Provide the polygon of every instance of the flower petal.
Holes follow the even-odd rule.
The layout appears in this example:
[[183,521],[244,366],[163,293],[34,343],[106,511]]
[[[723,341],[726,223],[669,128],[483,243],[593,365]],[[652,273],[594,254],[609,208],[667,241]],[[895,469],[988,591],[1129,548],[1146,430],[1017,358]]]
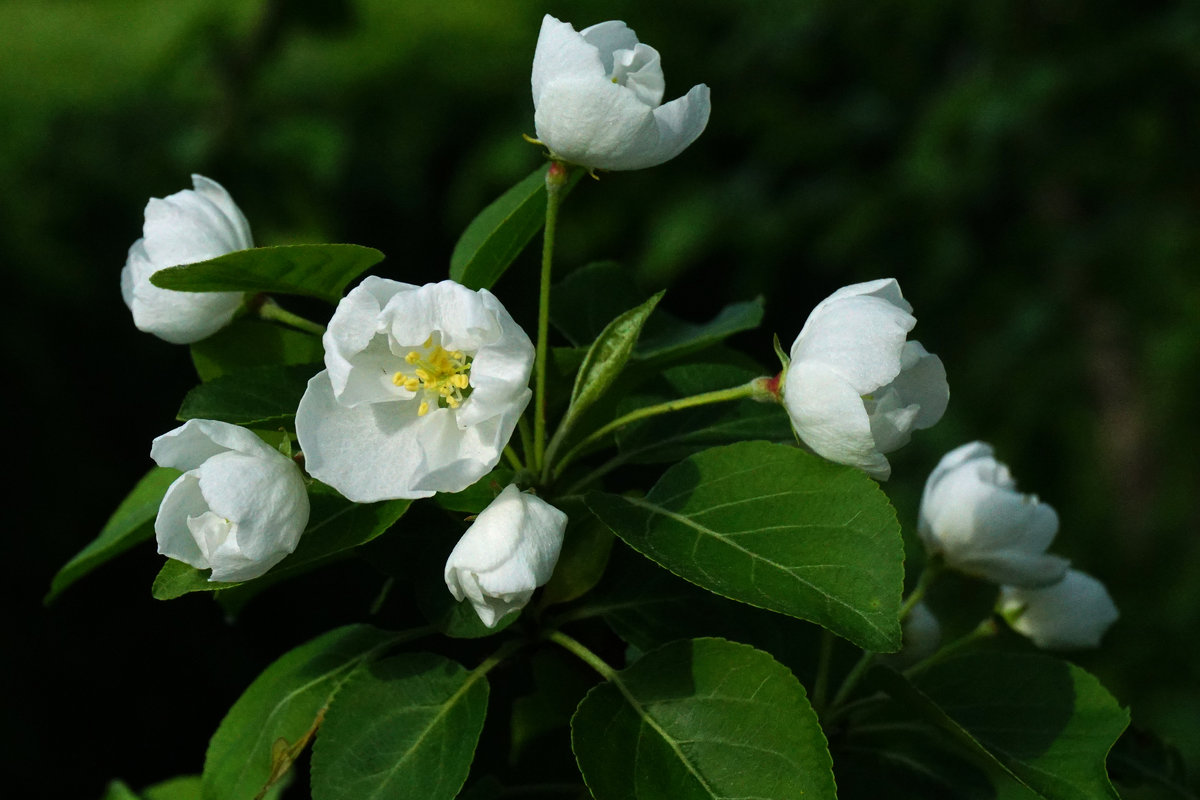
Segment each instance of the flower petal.
[[612,75],[614,71],[614,54],[619,51],[634,50],[639,43],[635,31],[627,26],[625,22],[617,20],[608,20],[585,28],[578,34],[583,40],[597,49],[606,75]]
[[201,569],[209,566],[192,535],[187,522],[188,517],[199,517],[209,510],[200,490],[199,479],[193,470],[182,475],[170,485],[161,502],[154,526],[158,553]]
[[832,461],[858,467],[877,479],[886,480],[890,475],[890,466],[886,458],[876,450],[867,413],[859,393],[841,375],[821,362],[793,361],[787,372],[784,392],[785,406],[797,435],[816,453]]
[[[614,50],[608,50],[609,65],[606,69],[600,49],[575,31],[572,25],[546,14],[543,19],[534,55],[531,82],[532,93],[535,111],[539,105],[546,86],[551,80],[578,78],[601,80],[611,71],[611,54]],[[609,41],[628,42],[613,26],[624,28],[624,23],[607,22],[588,29],[597,40],[608,45]],[[638,41],[633,36],[630,48]],[[633,33],[625,28],[631,38]]]
[[1007,586],[1002,588],[1000,607],[1013,629],[1031,638],[1037,647],[1050,649],[1071,649],[1097,647],[1108,627],[1119,618],[1119,612],[1103,584],[1091,576],[1076,570],[1070,570],[1061,581],[1049,587],[1037,589],[1025,589]]
[[[166,197],[150,199],[145,210],[144,234],[146,251],[151,261],[162,267],[193,263],[253,246],[248,234],[248,225],[228,194],[218,183],[193,175],[195,190],[182,190]],[[231,218],[231,209],[237,213]]]
[[185,470],[193,470],[201,466],[207,460],[223,452],[232,451],[262,458],[281,457],[280,454],[247,429],[226,423],[203,419],[192,419],[175,429],[156,438],[152,443],[151,456],[159,466]]

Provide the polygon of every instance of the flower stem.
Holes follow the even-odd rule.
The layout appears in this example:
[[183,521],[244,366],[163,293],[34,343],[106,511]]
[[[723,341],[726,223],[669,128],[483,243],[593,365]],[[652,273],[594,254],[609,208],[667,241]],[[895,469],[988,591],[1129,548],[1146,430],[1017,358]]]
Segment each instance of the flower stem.
[[545,638],[558,644],[585,662],[604,678],[610,681],[617,682],[617,671],[584,645],[566,634],[558,630],[553,630]]
[[536,375],[534,405],[534,444],[530,466],[536,472],[540,471],[545,453],[546,431],[546,413],[545,404],[549,317],[553,254],[559,208],[563,194],[562,190],[568,183],[570,167],[561,162],[553,161],[546,175],[546,187],[547,195],[539,298],[538,327],[535,360]]
[[325,331],[325,327],[284,309],[272,298],[267,298],[257,307],[257,314],[262,319],[277,322],[317,336],[322,336]]
[[818,657],[817,671],[812,690],[812,703],[819,715],[824,706],[827,694],[834,642],[834,636],[828,629],[822,629]]
[[521,471],[524,467],[524,466],[513,447],[511,445],[505,447],[503,452],[511,467],[516,471]]
[[758,396],[762,393],[762,379],[758,378],[740,386],[700,394],[674,400],[634,410],[612,421],[585,437],[567,452],[558,463],[553,472],[555,479],[588,446],[615,431],[631,423],[648,417],[698,406]]
[[942,647],[931,655],[904,670],[903,675],[909,679],[977,642],[995,636],[998,632],[998,627],[994,618],[990,617],[983,621],[970,632]]
[[877,654],[872,651],[864,651],[862,656],[849,672],[834,696],[831,706],[832,709],[836,709],[845,702],[873,662]]
[[905,620],[911,611],[924,597],[928,589],[943,570],[943,565],[941,559],[933,556],[926,564],[918,580],[917,584],[902,605],[898,616],[901,621]]

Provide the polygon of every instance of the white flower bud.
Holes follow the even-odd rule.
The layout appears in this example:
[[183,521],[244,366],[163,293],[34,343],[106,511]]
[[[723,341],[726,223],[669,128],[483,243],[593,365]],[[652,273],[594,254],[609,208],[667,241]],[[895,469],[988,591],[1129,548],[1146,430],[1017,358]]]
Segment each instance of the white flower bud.
[[444,576],[447,587],[457,600],[469,599],[482,622],[493,628],[501,618],[513,610],[523,608],[536,588],[549,580],[559,557],[568,515],[533,495],[521,492],[515,485],[509,485],[478,516],[459,541],[447,560]]
[[883,481],[890,476],[891,468],[885,455],[908,443],[912,430],[929,428],[941,418],[948,403],[949,391],[942,362],[916,342],[906,342],[906,335],[917,324],[894,279],[884,279],[843,287],[816,306],[792,345],[783,388],[783,402],[798,437],[816,453],[834,462],[854,466]]
[[942,556],[947,565],[959,571],[997,583],[1028,587],[1046,586],[1061,580],[1070,563],[1065,559],[1045,553],[1058,531],[1058,518],[1053,508],[1039,501],[1036,496],[1019,493],[1007,466],[995,460],[991,446],[981,442],[974,442],[959,447],[944,456],[926,481],[919,512],[918,531],[928,551]]
[[201,569],[212,568],[211,581],[245,581],[262,575],[295,549],[309,519],[309,503],[302,475],[296,464],[244,428],[218,421],[194,419],[154,440],[150,454],[159,465],[186,471],[167,490],[154,523],[159,553]]
[[570,23],[562,22],[547,14],[544,18],[535,51],[531,81],[537,136],[555,158],[590,168],[613,170],[630,170],[656,166],[676,156],[698,137],[706,126],[710,111],[709,89],[704,83],[693,87],[686,96],[661,105],[665,85],[658,52],[638,41],[634,32],[621,21],[606,21],[577,32]]
[[155,272],[168,267],[205,261],[228,253],[253,247],[249,224],[226,190],[216,182],[199,175],[192,175],[195,190],[183,190],[162,199],[152,198],[146,206],[143,234],[130,248],[121,277],[122,295],[127,306],[131,309],[136,327],[172,343],[185,344],[206,338],[229,323],[245,297],[242,292],[185,292],[162,289],[151,284],[150,278]]
[[1118,611],[1103,584],[1085,573],[1070,569],[1060,582],[1044,588],[1001,587],[1000,611],[1014,630],[1030,638],[1037,647],[1045,649],[1073,649],[1098,647],[1103,635],[1119,615]]

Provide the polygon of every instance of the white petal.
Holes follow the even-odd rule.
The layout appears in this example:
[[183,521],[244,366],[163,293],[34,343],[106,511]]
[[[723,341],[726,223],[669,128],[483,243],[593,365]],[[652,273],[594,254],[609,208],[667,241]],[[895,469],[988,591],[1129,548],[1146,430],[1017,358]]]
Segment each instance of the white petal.
[[1083,572],[1071,569],[1059,583],[1042,589],[1025,589],[1003,586],[1001,598],[1001,611],[1008,617],[1013,628],[1031,639],[1038,647],[1052,649],[1073,649],[1099,646],[1101,638],[1111,624],[1118,619],[1119,613],[1107,591],[1101,582]]
[[138,329],[175,344],[191,343],[207,337],[228,324],[242,303],[244,295],[238,292],[182,292],[163,289],[150,284],[150,276],[163,266],[151,262],[146,252],[144,239],[139,239],[131,246],[121,278],[123,299],[131,310]]
[[175,429],[156,438],[152,443],[151,456],[159,466],[185,470],[196,469],[207,460],[220,453],[230,451],[267,458],[282,456],[249,430],[229,423],[203,419],[192,419]]
[[[150,198],[145,210],[144,236],[150,260],[161,267],[193,263],[249,247],[248,225],[224,189],[214,182],[202,178],[204,191],[183,190],[161,199]],[[232,219],[227,209],[236,210],[236,217]]]
[[388,367],[392,362],[390,350],[380,316],[383,309],[395,295],[416,291],[418,287],[369,275],[339,302],[322,338],[325,354],[325,361],[335,393],[343,404],[350,405],[396,399],[399,393],[390,380],[396,369]]
[[621,49],[612,54],[612,64],[609,70],[612,81],[633,91],[643,103],[651,107],[660,106],[665,89],[665,81],[661,65],[661,57],[655,49],[646,44],[638,44],[631,49]]
[[269,459],[230,451],[212,457],[197,469],[201,491],[209,508],[216,514],[236,524],[236,551],[250,560],[258,562],[276,555],[281,557],[294,550],[307,523],[310,508],[298,467],[276,452]]
[[[576,32],[570,23],[562,22],[547,14],[543,19],[534,55],[531,82],[533,100],[536,111],[546,84],[551,80],[577,78],[603,80],[611,70],[611,49],[609,53],[610,67],[605,67],[599,49]],[[589,31],[615,25],[623,27],[623,23],[611,22],[592,27]],[[609,38],[605,32],[595,34],[601,39]]]
[[784,389],[784,404],[797,435],[816,453],[832,461],[857,467],[880,480],[886,480],[890,475],[890,466],[886,458],[876,450],[866,410],[858,393],[842,376],[823,364],[794,360],[788,369]]
[[250,249],[254,246],[249,224],[243,213],[233,200],[230,194],[217,182],[197,174],[192,174],[192,178],[195,191],[210,202],[220,211],[232,230],[234,240],[237,246],[233,250]]
[[910,341],[903,346],[901,357],[901,372],[891,385],[905,405],[916,405],[919,411],[912,425],[912,429],[923,430],[931,427],[941,419],[948,405],[949,389],[944,366],[938,357],[927,352],[920,342]]
[[590,168],[618,170],[640,168],[641,162],[658,153],[660,136],[654,108],[643,102],[634,91],[605,79],[567,77],[555,79],[544,88],[534,119],[537,137],[559,159]]
[[792,362],[819,362],[843,375],[859,395],[867,395],[892,382],[901,371],[901,356],[907,334],[915,325],[916,320],[909,312],[881,297],[866,294],[825,300],[813,310],[791,349]]
[[199,517],[209,510],[200,490],[198,476],[193,472],[186,472],[170,485],[163,498],[155,522],[155,529],[158,552],[163,555],[181,561],[199,569],[210,566],[193,538],[187,522],[188,517]]
[[597,49],[606,75],[611,75],[614,70],[614,54],[619,51],[626,51],[635,49],[639,43],[635,31],[627,26],[625,22],[616,19],[595,24],[584,29],[578,34],[583,40]]

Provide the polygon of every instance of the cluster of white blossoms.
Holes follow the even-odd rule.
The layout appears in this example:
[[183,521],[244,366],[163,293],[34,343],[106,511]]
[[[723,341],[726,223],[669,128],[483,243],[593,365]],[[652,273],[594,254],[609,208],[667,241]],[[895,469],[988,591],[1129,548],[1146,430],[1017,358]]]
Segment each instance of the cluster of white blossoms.
[[[294,418],[306,472],[356,503],[422,498],[464,490],[494,470],[529,402],[534,345],[493,294],[448,281],[419,286],[368,276],[338,303],[322,339],[325,368],[310,380]],[[950,395],[942,361],[907,336],[917,323],[894,278],[842,287],[815,307],[793,343],[782,374],[767,393],[782,402],[799,439],[817,454],[884,480],[892,471],[886,456],[941,419]],[[1003,607],[1014,627],[1044,646],[1093,645],[1117,613],[1102,586],[1046,551],[1057,530],[1057,515],[1031,496],[1018,494],[1007,470],[983,443],[971,443],[948,454],[928,478],[920,514],[920,534],[929,550],[952,567],[1003,585]],[[537,135],[554,160],[593,169],[631,170],[657,165],[681,153],[705,128],[710,113],[709,87],[697,84],[685,96],[662,105],[665,84],[659,55],[620,20],[579,30],[546,14],[536,45],[531,80]],[[295,549],[310,515],[301,468],[249,431],[223,422],[193,420],[154,441],[152,456],[160,465],[185,470],[163,499],[155,526],[160,553],[211,572],[212,581],[244,581],[261,575]],[[194,188],[148,201],[142,237],[131,246],[121,278],[122,293],[138,328],[175,343],[195,343],[228,324],[245,302],[241,292],[200,293],[171,291],[152,286],[150,276],[167,267],[195,263],[253,246],[248,221],[218,183],[194,174]],[[564,537],[566,514],[512,484],[503,490],[467,530],[446,563],[444,581],[456,599],[467,599],[489,627],[524,604],[551,577]],[[920,604],[907,621],[906,635],[923,650],[936,646],[937,620]]]
[[1066,649],[1097,646],[1104,632],[1119,614],[1101,582],[1070,567],[1068,560],[1046,552],[1058,531],[1059,521],[1055,510],[1035,496],[1018,492],[1009,468],[994,458],[992,447],[980,441],[962,445],[945,455],[930,475],[925,486],[919,512],[919,533],[929,554],[941,557],[948,567],[1001,585],[1001,611],[1014,629],[1030,638],[1039,647]]

